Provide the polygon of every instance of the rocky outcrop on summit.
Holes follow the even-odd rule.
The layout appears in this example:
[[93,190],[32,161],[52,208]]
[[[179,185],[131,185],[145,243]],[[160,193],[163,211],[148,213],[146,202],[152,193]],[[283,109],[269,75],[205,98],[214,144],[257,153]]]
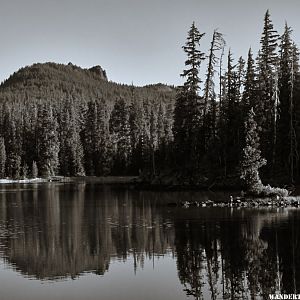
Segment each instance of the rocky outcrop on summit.
[[108,80],[107,75],[105,70],[103,70],[101,66],[98,65],[93,67],[87,70],[89,70],[89,71],[94,73],[100,76],[100,78],[104,80]]

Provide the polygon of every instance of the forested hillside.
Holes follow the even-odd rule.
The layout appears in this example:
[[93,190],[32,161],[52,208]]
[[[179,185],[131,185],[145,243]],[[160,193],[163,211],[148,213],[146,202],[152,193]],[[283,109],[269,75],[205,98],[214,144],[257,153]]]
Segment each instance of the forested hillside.
[[[292,30],[286,23],[284,32],[278,33],[273,26],[268,10],[265,15],[259,51],[255,57],[250,48],[247,58],[234,58],[234,50],[228,50],[222,33],[215,30],[211,37],[200,32],[193,22],[183,49],[187,57],[182,75],[185,80],[183,86],[176,88],[160,84],[142,87],[122,85],[107,81],[106,73],[99,66],[89,69],[82,69],[71,64],[66,66],[52,63],[38,64],[19,70],[0,86],[1,137],[0,142],[0,177],[10,177],[14,178],[59,175],[71,176],[86,175],[142,175],[146,178],[159,183],[213,186],[220,183],[226,186],[239,184],[241,173],[256,176],[258,168],[262,167],[261,174],[263,179],[269,182],[290,184],[299,181],[300,125],[300,89],[299,50],[292,38]],[[201,49],[202,38],[211,38],[210,50]]]
[[71,64],[66,66],[53,63],[45,63],[23,68],[14,74],[0,86],[1,131],[0,150],[0,177],[9,177],[16,178],[32,176],[51,176],[55,174],[70,176],[84,175],[137,174],[142,170],[147,168],[150,163],[151,155],[158,147],[158,140],[168,142],[172,140],[173,109],[175,94],[175,88],[160,84],[142,87],[122,85],[107,81],[106,74],[99,66],[85,70]]

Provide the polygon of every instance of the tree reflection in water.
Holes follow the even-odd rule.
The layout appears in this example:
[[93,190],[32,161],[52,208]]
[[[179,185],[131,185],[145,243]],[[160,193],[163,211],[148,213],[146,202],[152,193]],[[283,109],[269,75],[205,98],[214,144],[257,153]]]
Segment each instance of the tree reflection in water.
[[187,296],[196,299],[255,299],[263,294],[263,299],[270,293],[300,293],[299,265],[300,261],[299,236],[300,215],[298,210],[203,208],[170,208],[165,203],[186,197],[199,197],[203,194],[191,193],[144,192],[121,188],[114,188],[91,184],[67,185],[50,185],[24,188],[16,187],[0,194],[0,253],[6,264],[24,275],[42,280],[54,280],[77,277],[84,272],[91,272],[102,275],[109,271],[109,266],[112,261],[133,258],[133,269],[143,268],[144,259],[152,259],[156,256],[172,255],[177,265],[179,279]]

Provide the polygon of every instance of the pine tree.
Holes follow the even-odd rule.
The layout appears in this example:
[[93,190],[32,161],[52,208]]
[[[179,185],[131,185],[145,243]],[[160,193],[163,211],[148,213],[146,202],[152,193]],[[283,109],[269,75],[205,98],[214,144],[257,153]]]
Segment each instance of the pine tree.
[[150,103],[147,101],[143,101],[142,106],[142,131],[139,142],[139,148],[141,152],[141,170],[144,172],[142,173],[147,175],[147,177],[152,178],[153,172],[153,163],[152,165],[153,160],[152,153],[153,153],[152,149],[151,132],[152,129],[154,124],[153,123],[151,127],[151,118],[153,118],[151,107]]
[[229,50],[227,63],[228,63],[226,75],[226,93],[223,99],[220,115],[219,128],[220,126],[220,134],[222,153],[221,155],[222,159],[222,164],[224,172],[225,177],[230,174],[236,174],[236,169],[238,166],[240,156],[241,148],[242,122],[241,115],[239,76],[234,65],[232,55]]
[[13,178],[17,179],[20,177],[21,169],[21,151],[20,147],[21,143],[18,130],[18,126],[16,124],[15,116],[13,117],[14,112],[9,112],[7,116],[8,128],[8,129],[5,134],[5,140],[7,157],[6,162],[6,173],[9,178]]
[[255,69],[253,56],[251,48],[250,48],[248,52],[248,56],[246,72],[244,88],[243,95],[242,100],[243,98],[243,104],[244,110],[246,114],[243,115],[247,116],[246,115],[252,106],[255,111],[256,103],[256,96],[257,96],[256,92]]
[[111,174],[112,167],[113,155],[113,151],[112,138],[110,134],[109,123],[109,109],[108,104],[105,100],[101,99],[96,103],[97,109],[97,121],[95,131],[95,151],[96,149],[94,164],[96,168],[96,176],[103,176]]
[[[299,145],[300,147],[299,136],[300,138],[299,123],[300,125],[299,118],[300,118],[299,105],[300,104],[298,100],[300,95],[300,73],[299,56],[300,54],[299,49],[295,43],[293,43],[293,61],[292,66],[293,64],[292,89],[292,93],[294,117],[294,123],[295,127],[290,132],[292,136],[295,135],[296,137],[295,141],[297,145],[291,145],[296,147],[295,148],[295,152],[293,151],[290,153],[295,153],[295,157],[290,157],[295,161],[291,163],[291,166],[294,165],[295,179],[298,179],[300,174],[299,172],[300,170],[299,166],[300,160],[299,154],[300,152]],[[294,150],[292,146],[290,150]]]
[[201,81],[199,75],[199,70],[201,62],[204,58],[204,54],[198,48],[200,44],[200,40],[205,35],[200,33],[193,22],[188,34],[187,41],[183,49],[187,56],[185,64],[187,67],[180,76],[186,78],[184,84],[179,91],[176,100],[174,114],[174,125],[173,129],[174,135],[175,152],[177,157],[177,163],[181,166],[183,165],[189,168],[192,168],[191,172],[195,171],[199,165],[200,158],[204,151],[204,137],[203,132],[200,131],[204,107],[203,100],[198,93]]
[[141,142],[141,138],[143,130],[143,122],[144,114],[142,105],[142,101],[138,100],[135,94],[135,89],[132,85],[131,90],[131,101],[129,109],[129,119],[131,147],[132,151],[130,161],[130,167],[131,173],[137,175],[142,167],[142,159]]
[[109,116],[108,105],[106,101],[102,98],[95,101],[90,101],[88,104],[88,108],[85,114],[85,121],[82,136],[83,145],[84,151],[85,169],[88,175],[93,175],[100,176],[109,175],[111,172],[113,156],[112,142],[109,130]]
[[49,104],[45,104],[40,107],[38,114],[37,134],[38,140],[38,160],[39,170],[41,175],[47,177],[54,176],[58,170],[59,162],[58,156],[59,150],[58,127],[57,121],[54,115],[52,106]]
[[276,162],[276,174],[278,175],[287,182],[294,182],[294,171],[295,167],[298,163],[297,145],[296,136],[295,110],[294,109],[295,105],[293,96],[294,92],[294,86],[295,78],[297,75],[297,62],[295,66],[294,49],[294,45],[291,38],[291,29],[286,23],[284,33],[281,38],[280,53],[279,87],[279,100],[277,124]]
[[258,59],[258,78],[259,84],[258,99],[257,103],[260,105],[256,109],[258,125],[262,128],[261,135],[263,156],[268,160],[268,177],[273,172],[273,168],[275,156],[275,152],[274,152],[276,140],[276,107],[277,103],[276,95],[277,83],[276,81],[278,69],[278,56],[277,51],[278,35],[273,26],[270,16],[269,11],[267,11],[264,20],[264,27],[261,42],[261,47]]
[[33,160],[31,172],[32,178],[37,178],[38,176],[38,170],[37,163],[34,161]]
[[80,176],[84,176],[85,174],[83,163],[84,156],[83,152],[83,148],[80,136],[80,130],[78,118],[77,114],[74,109],[74,108],[73,104],[70,108],[69,115],[70,122],[69,137],[70,156],[71,166],[70,171],[71,175]]
[[[241,116],[241,120],[246,120],[250,109],[253,108],[254,112],[258,106],[257,101],[257,85],[256,78],[254,61],[251,49],[251,47],[248,52],[248,56],[245,76],[244,85],[244,89],[242,95],[240,110]],[[242,149],[245,145],[245,140],[246,130],[244,126],[244,121],[241,125],[241,140],[240,144]]]
[[222,47],[220,56],[219,61],[219,73],[218,71],[219,79],[219,111],[221,111],[221,108],[223,104],[223,99],[225,95],[224,90],[224,82],[223,67],[223,61],[225,50],[225,45],[226,45],[225,43],[223,47]]
[[4,138],[2,137],[0,137],[0,178],[4,178],[5,176],[6,157],[6,152]]
[[22,177],[23,179],[27,179],[28,175],[28,167],[26,163],[24,165],[23,163],[22,170]]
[[241,178],[244,182],[245,186],[248,190],[251,190],[261,186],[262,185],[261,180],[259,174],[259,170],[262,166],[266,164],[266,160],[261,157],[261,152],[259,149],[260,145],[259,141],[259,137],[257,128],[257,124],[255,120],[255,114],[252,107],[248,113],[248,117],[245,122],[246,136],[246,144],[244,148],[241,163]]
[[85,113],[85,120],[83,132],[82,134],[83,138],[83,143],[85,162],[85,168],[87,175],[95,175],[95,147],[96,139],[97,117],[97,106],[96,101],[89,101],[87,104],[87,109]]
[[199,76],[199,70],[201,63],[201,61],[205,59],[204,53],[199,50],[198,47],[200,43],[201,38],[206,34],[203,33],[201,34],[193,21],[193,23],[188,33],[187,41],[183,49],[187,56],[187,61],[186,59],[185,64],[188,68],[180,75],[186,79],[184,86],[184,91],[191,94],[194,98],[200,88],[201,80]]
[[276,52],[278,40],[279,36],[276,30],[274,30],[273,24],[270,18],[270,14],[268,9],[265,14],[264,21],[264,26],[262,35],[261,40],[261,55],[264,66],[269,74],[271,74],[278,61],[278,56]]
[[152,108],[150,118],[150,134],[151,160],[151,173],[154,177],[156,174],[156,152],[158,149],[158,144],[157,125],[157,115]]
[[[237,80],[238,90],[239,96],[241,96],[243,92],[244,85],[245,79],[245,61],[241,55],[238,60],[237,69]],[[239,101],[241,100],[240,98]]]
[[160,100],[157,116],[157,134],[158,144],[160,145],[165,143],[165,121],[164,123],[165,115],[165,110],[161,101]]
[[165,114],[165,110],[163,106],[161,101],[160,100],[157,116],[157,130],[158,150],[158,160],[157,158],[158,164],[158,168],[163,169],[165,163],[167,166],[167,144],[168,142],[166,137],[165,124],[165,118],[166,118]]
[[110,119],[110,126],[109,126],[112,137],[113,152],[114,158],[114,171],[117,174],[124,174],[128,168],[130,164],[131,152],[131,138],[130,134],[129,113],[129,108],[124,100],[121,98],[116,101]]
[[21,157],[20,155],[16,155],[14,161],[13,173],[12,174],[14,175],[10,176],[14,179],[20,179],[21,171]]
[[62,110],[60,118],[60,131],[60,150],[59,154],[60,162],[60,168],[61,174],[68,176],[83,176],[85,173],[83,163],[83,148],[80,135],[81,130],[79,124],[80,124],[78,114],[75,110],[73,101],[66,101],[65,106]]
[[23,127],[22,134],[22,157],[21,155],[23,165],[31,166],[33,161],[37,159],[37,144],[36,133],[37,111],[38,111],[36,103],[33,102],[31,103],[26,104],[26,108],[23,108],[22,113],[22,129]]

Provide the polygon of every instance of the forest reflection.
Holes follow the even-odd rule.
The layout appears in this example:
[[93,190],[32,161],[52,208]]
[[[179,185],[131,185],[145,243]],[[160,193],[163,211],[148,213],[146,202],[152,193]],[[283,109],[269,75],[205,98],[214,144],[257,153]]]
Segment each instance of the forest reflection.
[[[58,280],[77,277],[86,272],[102,275],[109,271],[110,264],[116,260],[126,261],[130,257],[133,262],[132,269],[143,268],[144,260],[159,256],[172,255],[177,266],[178,276],[184,290],[193,299],[206,299],[205,295],[213,299],[253,299],[257,296],[278,292],[285,293],[300,293],[300,255],[299,242],[300,214],[298,210],[270,209],[188,208],[190,209],[167,207],[166,202],[188,196],[178,193],[139,191],[121,188],[114,188],[91,184],[63,185],[47,185],[49,186],[21,188],[16,186],[0,193],[0,254],[6,265],[26,276],[42,280]],[[205,195],[194,193],[188,197],[205,197]]]

